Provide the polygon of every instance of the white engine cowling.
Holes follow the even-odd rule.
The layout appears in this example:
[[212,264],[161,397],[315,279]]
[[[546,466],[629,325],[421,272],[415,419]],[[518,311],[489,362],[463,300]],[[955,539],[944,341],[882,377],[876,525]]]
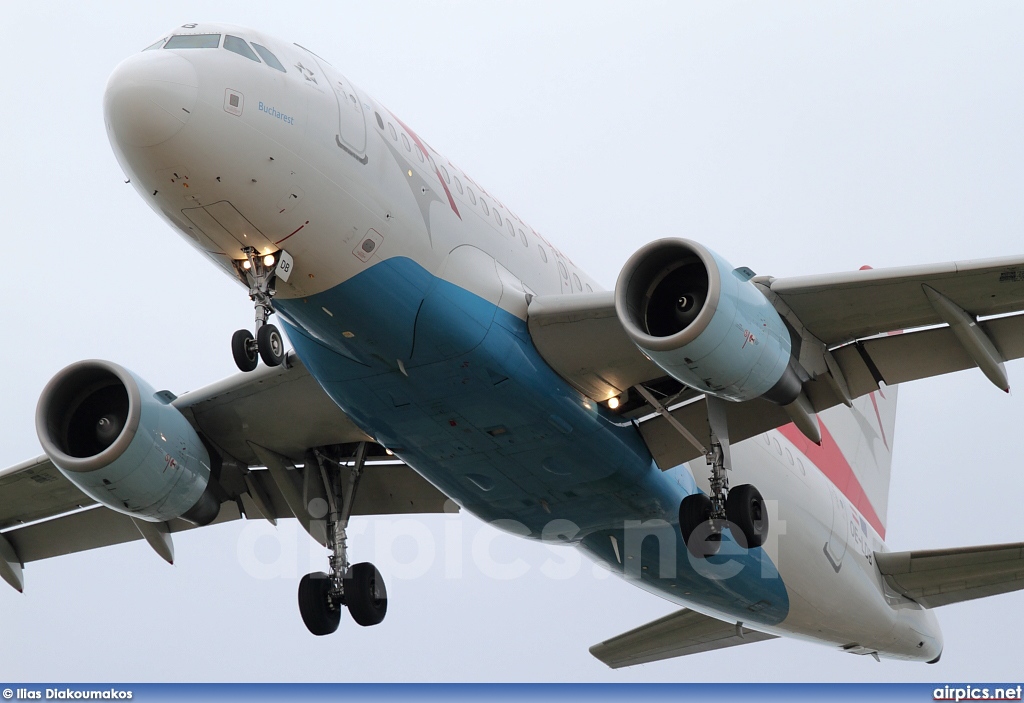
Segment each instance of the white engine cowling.
[[801,381],[796,369],[789,330],[773,306],[750,281],[751,274],[745,269],[736,269],[714,252],[693,241],[682,239],[661,239],[644,246],[628,260],[618,278],[615,290],[615,308],[621,323],[634,343],[657,365],[680,382],[699,391],[733,401],[745,401],[763,397],[782,406],[793,402],[801,392]]
[[99,503],[123,514],[153,522],[182,518],[199,525],[214,521],[221,507],[211,488],[211,463],[208,451],[185,417],[147,383],[119,365],[104,361],[92,360],[75,363],[59,372],[47,385],[39,400],[36,416],[36,430],[45,453],[66,478]]

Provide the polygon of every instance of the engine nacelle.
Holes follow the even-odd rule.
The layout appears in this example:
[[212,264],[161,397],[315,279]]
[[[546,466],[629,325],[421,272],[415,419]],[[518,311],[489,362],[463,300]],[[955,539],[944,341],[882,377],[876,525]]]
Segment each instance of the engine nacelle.
[[154,523],[181,517],[198,525],[214,521],[221,507],[211,488],[211,463],[208,451],[185,417],[147,383],[119,365],[104,361],[92,360],[75,363],[59,372],[44,389],[37,407],[36,430],[45,453],[66,478],[94,500],[118,512]]
[[802,390],[795,364],[789,331],[773,306],[751,282],[747,270],[735,270],[727,261],[694,241],[682,239],[661,239],[644,246],[627,261],[614,288],[616,313],[632,341],[666,373],[693,389],[733,401],[744,401],[762,397],[784,406],[794,401]]

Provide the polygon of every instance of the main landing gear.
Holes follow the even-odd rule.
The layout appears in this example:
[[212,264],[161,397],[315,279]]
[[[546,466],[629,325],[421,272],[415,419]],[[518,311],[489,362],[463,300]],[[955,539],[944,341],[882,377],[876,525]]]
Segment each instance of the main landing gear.
[[711,437],[711,449],[705,457],[711,468],[710,495],[694,494],[683,499],[679,509],[679,523],[684,542],[692,555],[703,559],[719,553],[723,529],[728,526],[737,542],[749,549],[761,546],[769,533],[769,520],[762,496],[753,485],[745,484],[729,489],[728,472],[731,468],[730,453],[724,401],[709,397],[707,402]]
[[247,330],[239,330],[234,333],[231,342],[232,354],[236,364],[241,371],[248,372],[256,368],[260,357],[268,367],[279,366],[285,359],[285,350],[282,337],[277,327],[267,322],[268,318],[274,311],[272,299],[276,292],[275,286],[277,259],[272,253],[261,257],[254,247],[245,247],[243,251],[247,259],[238,266],[239,274],[248,285],[250,299],[255,303],[255,336]]
[[379,624],[385,617],[387,610],[387,594],[383,578],[374,565],[366,562],[353,565],[348,563],[346,531],[360,477],[365,463],[367,444],[361,443],[357,451],[354,464],[349,473],[346,490],[342,491],[340,466],[319,452],[315,453],[316,464],[308,460],[305,471],[318,471],[326,489],[329,509],[327,527],[330,573],[316,572],[301,578],[298,591],[298,604],[303,621],[312,634],[321,636],[333,633],[339,626],[342,608],[346,606],[357,625],[368,626]]

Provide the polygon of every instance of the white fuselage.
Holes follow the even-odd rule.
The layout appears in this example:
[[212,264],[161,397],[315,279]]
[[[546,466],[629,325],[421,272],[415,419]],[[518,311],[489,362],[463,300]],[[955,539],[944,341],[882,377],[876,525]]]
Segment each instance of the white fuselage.
[[[281,315],[298,330],[343,355],[368,355],[393,364],[397,355],[384,335],[359,348],[360,334],[331,328],[344,316],[324,303],[299,315],[303,301],[317,300],[383,263],[399,258],[516,318],[525,320],[528,295],[584,294],[600,287],[544,238],[326,62],[302,48],[245,29],[214,25],[188,26],[174,34],[231,34],[270,49],[286,71],[221,48],[150,49],[128,58],[111,75],[105,104],[107,127],[118,158],[139,194],[197,249],[237,280],[243,246],[254,246],[261,255],[286,251],[295,263],[287,281],[277,282],[277,300],[285,303]],[[772,532],[765,549],[785,585],[789,610],[781,622],[762,623],[753,608],[746,622],[765,631],[823,641],[854,652],[925,661],[936,659],[943,647],[935,616],[911,601],[887,591],[871,555],[884,549],[881,530],[849,501],[849,486],[838,486],[782,432],[775,431],[733,446],[733,484],[755,483],[771,506]],[[722,612],[701,599],[638,578],[637,584],[685,606],[726,619],[739,619],[735,611]],[[703,464],[656,475],[650,480],[675,481],[679,492],[694,484],[708,490]],[[498,502],[478,503],[469,493],[452,497],[486,519],[521,517]],[[854,437],[837,429],[836,442],[846,455],[864,459]],[[391,429],[384,420],[365,420],[362,427],[384,444]],[[448,485],[397,448],[398,440],[390,439],[387,446],[444,489]],[[842,406],[822,414],[823,423],[844,426]]]

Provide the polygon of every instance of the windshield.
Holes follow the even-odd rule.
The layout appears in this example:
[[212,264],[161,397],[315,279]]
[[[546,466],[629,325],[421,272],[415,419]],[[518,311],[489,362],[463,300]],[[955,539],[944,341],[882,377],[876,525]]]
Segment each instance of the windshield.
[[193,34],[191,35],[173,35],[162,48],[166,49],[205,48],[217,48],[220,43],[220,34]]
[[245,57],[255,62],[259,62],[257,56],[244,40],[238,37],[230,35],[225,35],[223,48]]
[[253,42],[252,46],[264,61],[265,63],[273,68],[282,72],[286,72],[285,68],[273,53],[268,49],[259,44]]

